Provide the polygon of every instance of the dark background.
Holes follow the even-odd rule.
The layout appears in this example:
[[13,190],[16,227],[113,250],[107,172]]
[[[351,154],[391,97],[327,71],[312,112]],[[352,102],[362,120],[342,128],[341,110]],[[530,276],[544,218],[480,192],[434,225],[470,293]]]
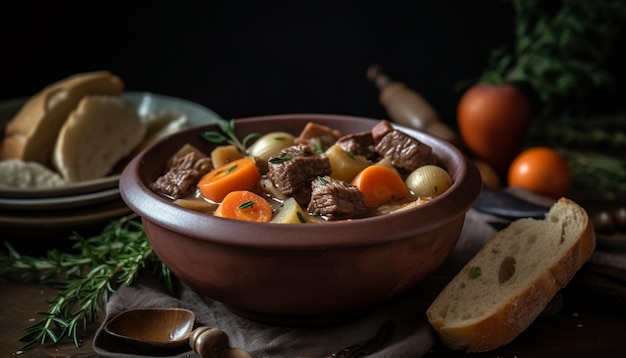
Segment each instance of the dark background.
[[[128,91],[145,91],[180,97],[203,104],[226,118],[295,112],[335,113],[379,118],[387,116],[378,101],[378,91],[364,74],[371,63],[379,63],[387,74],[418,91],[436,107],[445,121],[454,124],[456,105],[462,92],[455,87],[464,81],[476,79],[486,65],[491,50],[512,40],[512,7],[502,0],[426,1],[278,1],[128,2],[80,1],[12,2],[4,5],[0,17],[0,30],[3,35],[1,100],[32,95],[51,83],[80,72],[107,69],[121,77]],[[616,74],[623,77],[622,57],[611,60]]]

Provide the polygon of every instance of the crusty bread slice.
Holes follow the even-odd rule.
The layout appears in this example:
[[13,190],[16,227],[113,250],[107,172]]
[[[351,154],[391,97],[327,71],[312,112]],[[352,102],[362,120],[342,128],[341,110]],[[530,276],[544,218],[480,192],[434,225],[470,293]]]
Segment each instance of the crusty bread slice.
[[60,131],[54,150],[53,162],[54,166],[68,182],[76,182],[100,178],[105,176],[112,170],[116,163],[129,154],[144,138],[146,131],[146,125],[141,120],[135,109],[124,101],[121,97],[95,95],[83,97],[75,111],[71,113]]
[[440,337],[441,342],[451,349],[478,352],[491,350],[510,342],[536,319],[556,293],[568,283],[574,275],[590,257],[595,249],[595,235],[585,210],[569,199],[562,198],[551,207],[544,220],[520,219],[496,234],[484,246],[447,285],[427,310],[427,318]]
[[46,87],[27,101],[6,127],[2,153],[2,159],[21,159],[25,161],[33,161],[49,166],[51,162],[51,156],[60,129],[66,120],[71,111],[75,109],[82,98],[87,95],[99,94],[120,96],[123,91],[123,83],[121,79],[107,71],[97,71],[73,75]]

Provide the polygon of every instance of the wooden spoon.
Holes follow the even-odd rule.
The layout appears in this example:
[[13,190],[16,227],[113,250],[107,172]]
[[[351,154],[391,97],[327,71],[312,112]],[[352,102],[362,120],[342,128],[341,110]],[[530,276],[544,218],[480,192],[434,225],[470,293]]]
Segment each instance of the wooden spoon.
[[144,352],[157,353],[162,353],[181,349],[188,345],[203,358],[250,358],[249,354],[243,350],[230,347],[227,335],[217,328],[199,327],[194,330],[195,316],[192,311],[180,308],[134,308],[119,313],[106,324],[104,328],[107,333],[134,348]]

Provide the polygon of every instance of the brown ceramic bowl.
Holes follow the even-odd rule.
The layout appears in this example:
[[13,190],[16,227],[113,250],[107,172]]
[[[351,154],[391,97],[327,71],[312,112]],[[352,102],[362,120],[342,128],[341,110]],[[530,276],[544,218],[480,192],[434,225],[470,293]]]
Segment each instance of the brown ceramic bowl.
[[[476,201],[481,191],[481,178],[475,166],[455,147],[430,135],[401,126],[396,127],[431,147],[453,179],[453,185],[441,196],[421,206],[393,214],[349,221],[314,224],[274,224],[246,222],[220,218],[178,207],[150,190],[147,185],[164,172],[166,160],[187,142],[210,151],[213,145],[201,139],[198,134],[207,130],[218,131],[216,124],[188,129],[173,135],[148,148],[129,163],[121,176],[120,185],[123,201],[142,218],[146,234],[155,252],[179,279],[201,294],[221,302],[238,314],[268,323],[283,323],[306,324],[355,314],[402,294],[435,271],[450,254],[459,237],[466,213]],[[268,116],[240,119],[235,122],[239,138],[254,132],[287,131],[297,135],[308,122],[313,121],[339,130],[345,134],[371,130],[378,120],[334,115],[299,114]]]

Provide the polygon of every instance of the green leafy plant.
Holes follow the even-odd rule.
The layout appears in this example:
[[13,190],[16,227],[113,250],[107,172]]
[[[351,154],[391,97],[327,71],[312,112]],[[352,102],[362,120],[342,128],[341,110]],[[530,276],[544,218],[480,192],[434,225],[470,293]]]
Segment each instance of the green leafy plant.
[[160,279],[171,293],[173,290],[173,283],[170,271],[154,254],[145,235],[142,224],[131,216],[109,223],[99,235],[88,238],[75,234],[69,238],[75,242],[71,247],[76,251],[72,253],[64,253],[54,249],[48,251],[46,257],[34,257],[21,255],[7,243],[7,254],[0,254],[0,277],[25,281],[37,280],[56,289],[58,294],[48,301],[49,307],[48,312],[40,312],[41,320],[24,329],[25,334],[20,340],[25,343],[24,348],[29,348],[38,343],[55,342],[70,338],[79,346],[79,328],[84,328],[97,320],[98,314],[106,304],[111,293],[115,292],[120,285],[131,285],[141,273],[150,273]]
[[613,83],[613,78],[606,68],[606,63],[614,48],[615,41],[626,20],[626,3],[622,0],[510,0],[514,10],[514,38],[512,44],[499,48],[492,53],[491,63],[482,76],[482,80],[496,83],[505,81],[516,84],[530,91],[539,101],[544,111],[562,111],[573,108],[577,110],[594,92],[607,90]]

